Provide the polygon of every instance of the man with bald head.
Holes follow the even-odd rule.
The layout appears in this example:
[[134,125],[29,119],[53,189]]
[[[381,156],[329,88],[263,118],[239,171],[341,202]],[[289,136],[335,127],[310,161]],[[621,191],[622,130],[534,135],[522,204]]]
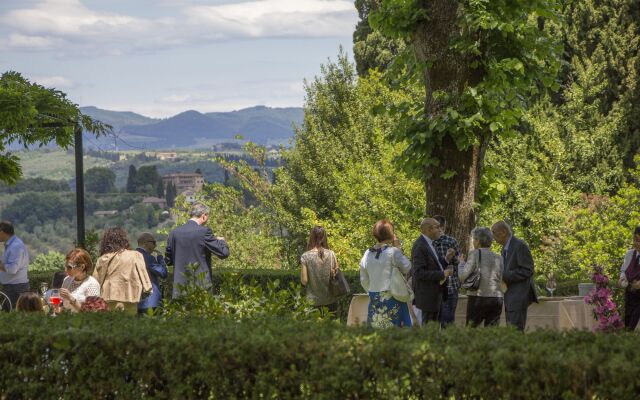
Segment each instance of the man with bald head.
[[527,309],[532,302],[537,302],[537,297],[533,281],[534,269],[534,262],[529,247],[520,239],[513,236],[510,226],[503,221],[499,221],[492,226],[491,230],[496,241],[503,247],[502,254],[504,265],[503,279],[507,286],[507,290],[504,294],[504,300],[506,319],[507,323],[513,325],[519,330],[524,331],[526,325],[527,313]]
[[412,250],[412,267],[411,272],[413,288],[415,297],[414,302],[416,307],[422,311],[422,322],[434,321],[438,323],[442,300],[446,298],[447,294],[445,282],[448,277],[452,275],[453,269],[447,267],[454,255],[453,251],[448,252],[445,258],[438,257],[437,253],[433,245],[433,241],[439,238],[442,234],[440,223],[435,218],[424,218],[420,226],[421,234],[414,243]]

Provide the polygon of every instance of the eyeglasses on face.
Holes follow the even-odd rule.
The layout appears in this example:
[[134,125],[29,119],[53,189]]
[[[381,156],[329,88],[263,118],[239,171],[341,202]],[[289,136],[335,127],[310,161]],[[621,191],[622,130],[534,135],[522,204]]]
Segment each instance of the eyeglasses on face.
[[73,269],[78,268],[84,266],[80,264],[67,264],[66,266],[65,264],[65,269]]

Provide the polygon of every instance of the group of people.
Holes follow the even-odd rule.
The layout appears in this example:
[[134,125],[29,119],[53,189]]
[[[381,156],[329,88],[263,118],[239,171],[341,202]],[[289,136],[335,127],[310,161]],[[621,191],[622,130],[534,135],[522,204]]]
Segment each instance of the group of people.
[[[473,248],[464,258],[456,239],[446,234],[446,219],[439,215],[421,220],[420,234],[414,241],[409,258],[404,254],[391,222],[385,219],[374,223],[372,233],[376,243],[365,251],[360,263],[360,283],[369,296],[368,323],[386,319],[398,327],[435,322],[444,327],[454,322],[460,288],[474,275],[476,283],[467,289],[467,324],[489,326],[498,324],[504,308],[506,322],[520,330],[525,330],[528,306],[537,300],[534,282],[534,262],[528,245],[515,236],[507,223],[500,221],[490,227],[477,227],[471,233]],[[207,225],[210,209],[201,203],[192,205],[190,221],[170,232],[163,255],[156,251],[156,241],[151,233],[143,233],[138,237],[136,250],[131,250],[126,232],[120,228],[105,229],[100,243],[99,256],[94,265],[88,252],[80,248],[73,249],[65,256],[65,275],[55,274],[52,288],[59,290],[63,310],[73,311],[105,309],[136,313],[147,313],[163,303],[158,279],[168,277],[167,265],[174,265],[173,298],[178,298],[190,275],[202,277],[194,283],[208,288],[212,286],[211,256],[223,259],[229,256],[229,247],[223,237],[215,236]],[[27,269],[29,261],[27,248],[15,234],[13,224],[0,220],[0,240],[5,246],[0,262],[0,283],[13,308],[25,311],[42,309],[41,297],[30,291]],[[319,308],[335,312],[337,299],[330,290],[329,283],[339,269],[337,256],[329,247],[326,229],[317,226],[312,229],[306,251],[301,257],[301,283],[307,287],[307,297]],[[640,320],[640,226],[634,232],[634,247],[626,253],[618,282],[625,290],[625,327],[633,331]],[[414,298],[409,302],[399,300],[390,294],[394,269],[405,276]],[[502,247],[500,255],[491,250],[494,240]],[[187,271],[191,264],[196,270]]]
[[[479,282],[474,288],[467,291],[469,298],[467,305],[467,324],[488,326],[498,324],[504,307],[507,322],[520,330],[525,330],[528,306],[537,300],[533,279],[534,273],[534,263],[528,246],[521,240],[513,236],[511,229],[504,221],[497,222],[490,229],[486,227],[475,228],[471,233],[474,248],[465,259],[455,238],[445,234],[446,220],[441,215],[423,219],[420,225],[420,234],[413,243],[410,258],[403,253],[401,243],[396,236],[393,224],[386,219],[378,221],[373,226],[372,233],[376,243],[365,251],[360,263],[360,283],[369,296],[368,323],[375,324],[380,321],[387,321],[396,326],[408,326],[433,322],[446,326],[454,322],[459,292],[463,283],[474,273],[479,274]],[[318,307],[335,308],[336,301],[328,289],[329,278],[339,269],[335,253],[329,249],[326,230],[318,226],[312,229],[306,252],[301,256],[301,281],[307,288],[308,297]],[[406,277],[414,296],[411,302],[399,300],[390,293],[395,269]],[[490,249],[495,239],[502,247],[502,255],[496,254]]]
[[[94,265],[88,252],[81,248],[74,248],[65,257],[65,276],[60,282],[60,275],[54,276],[51,290],[58,290],[62,305],[54,308],[56,312],[67,310],[73,312],[103,308],[122,311],[132,314],[146,314],[162,305],[162,296],[158,279],[168,277],[167,265],[174,265],[173,298],[179,297],[188,277],[187,269],[189,265],[197,265],[193,275],[200,276],[202,272],[205,278],[195,283],[211,287],[211,255],[226,259],[229,255],[229,249],[224,237],[216,237],[206,225],[209,215],[209,208],[199,202],[192,206],[190,221],[169,233],[164,256],[156,251],[156,240],[151,233],[143,233],[138,237],[136,250],[130,249],[127,233],[121,228],[110,228],[105,230],[100,242],[99,255]],[[0,224],[0,242],[5,242],[5,249],[0,262],[0,282],[11,306],[21,311],[42,311],[44,306],[38,294],[31,292],[27,273],[29,258],[25,245],[15,234],[13,224],[3,220]]]
[[[387,220],[378,221],[373,228],[373,236],[378,242],[364,253],[360,263],[360,280],[364,289],[369,293],[369,322],[383,315],[396,326],[411,326],[414,322],[420,325],[434,321],[444,327],[454,322],[460,287],[474,272],[479,282],[467,291],[468,299],[466,316],[467,324],[488,326],[498,324],[504,306],[507,322],[520,330],[525,329],[528,305],[537,301],[533,280],[534,270],[533,259],[527,245],[513,235],[509,226],[503,221],[498,222],[489,229],[485,227],[475,228],[471,233],[474,248],[465,259],[455,238],[445,234],[446,220],[441,215],[423,219],[420,225],[420,234],[414,242],[411,251],[411,259],[404,255],[395,234],[393,225]],[[399,301],[388,294],[394,267],[398,268],[407,278],[415,298],[410,304]],[[494,239],[503,247],[501,255],[494,253],[491,248]]]

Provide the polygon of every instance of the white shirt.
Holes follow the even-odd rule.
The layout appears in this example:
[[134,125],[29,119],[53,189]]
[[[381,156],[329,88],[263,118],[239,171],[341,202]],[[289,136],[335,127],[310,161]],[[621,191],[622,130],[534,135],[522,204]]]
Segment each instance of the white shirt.
[[400,249],[392,246],[384,246],[377,260],[376,258],[376,252],[368,250],[365,252],[360,262],[360,279],[362,287],[368,292],[380,292],[389,290],[391,283],[391,275],[393,268],[397,268],[404,274],[408,273],[411,266],[409,259],[404,255]]
[[421,235],[424,237],[428,244],[432,252],[432,254],[435,258],[437,263],[441,270],[444,270],[439,260],[438,254],[435,249],[433,245],[433,241],[427,236],[423,234]]
[[[100,296],[100,286],[97,280],[92,276],[87,276],[87,278],[82,281],[75,281],[73,277],[68,276],[63,280],[62,288],[67,288],[70,292],[72,297],[80,304],[85,303],[86,297],[93,296]],[[73,309],[65,303],[64,308]]]
[[[627,281],[626,276],[626,271],[628,267],[632,260],[632,259],[635,249],[631,249],[626,252],[623,263],[621,267],[621,269],[620,278],[625,282]],[[637,253],[640,254],[640,252]]]

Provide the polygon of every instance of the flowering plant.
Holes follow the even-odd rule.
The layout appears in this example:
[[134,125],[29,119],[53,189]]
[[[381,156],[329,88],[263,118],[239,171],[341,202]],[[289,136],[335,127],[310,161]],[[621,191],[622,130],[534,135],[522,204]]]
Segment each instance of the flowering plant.
[[596,286],[585,298],[585,303],[594,305],[593,313],[594,317],[598,322],[598,324],[593,331],[610,332],[623,328],[624,325],[616,306],[615,302],[611,298],[611,291],[608,287],[609,279],[603,272],[603,267],[594,264],[594,271],[592,279]]

